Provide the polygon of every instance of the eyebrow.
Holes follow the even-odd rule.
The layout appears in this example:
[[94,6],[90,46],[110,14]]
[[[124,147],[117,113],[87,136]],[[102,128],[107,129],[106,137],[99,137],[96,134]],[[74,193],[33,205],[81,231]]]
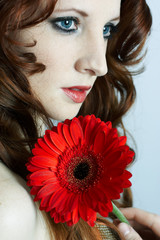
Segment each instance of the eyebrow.
[[65,9],[55,10],[55,12],[65,12],[74,11],[85,17],[88,17],[88,14],[85,12],[81,10],[73,8],[69,9]]
[[[88,14],[85,12],[81,10],[74,8],[70,8],[72,9],[65,9],[55,10],[55,12],[65,12],[74,11],[78,13],[84,17],[88,17]],[[115,21],[120,19],[120,16],[119,16],[115,18],[110,21]]]
[[112,21],[120,20],[120,16],[117,17],[111,20]]

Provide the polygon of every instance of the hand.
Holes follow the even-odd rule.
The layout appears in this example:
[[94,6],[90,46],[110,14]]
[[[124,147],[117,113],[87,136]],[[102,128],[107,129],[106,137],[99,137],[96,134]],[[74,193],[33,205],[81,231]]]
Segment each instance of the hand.
[[124,209],[120,209],[125,216],[128,220],[130,222],[131,226],[126,225],[128,224],[123,223],[119,223],[117,227],[124,237],[125,240],[160,240],[160,216],[135,208],[122,208]]

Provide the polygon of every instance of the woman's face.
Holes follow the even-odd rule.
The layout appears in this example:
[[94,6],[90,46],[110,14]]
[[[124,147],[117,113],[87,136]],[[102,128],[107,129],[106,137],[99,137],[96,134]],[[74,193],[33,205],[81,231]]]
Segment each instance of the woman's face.
[[59,120],[63,120],[67,118],[71,119],[76,115],[89,92],[90,92],[97,77],[105,75],[107,72],[106,53],[108,37],[110,36],[112,31],[119,21],[120,11],[120,0],[59,0],[51,17],[35,27],[21,31],[21,37],[24,42],[31,42],[35,40],[37,41],[36,46],[27,49],[27,50],[35,53],[37,60],[45,65],[47,69],[42,73],[35,74],[28,78],[32,91],[41,102],[51,118]]

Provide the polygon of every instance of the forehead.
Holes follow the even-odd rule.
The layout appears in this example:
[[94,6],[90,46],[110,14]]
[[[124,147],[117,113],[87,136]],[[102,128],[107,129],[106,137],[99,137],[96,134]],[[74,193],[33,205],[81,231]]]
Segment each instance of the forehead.
[[80,0],[58,0],[58,1],[55,7],[55,11],[59,11],[64,10],[64,11],[72,9],[77,9],[82,11],[86,13],[89,17],[96,16],[100,18],[115,18],[119,16],[120,14],[120,10],[121,0]]

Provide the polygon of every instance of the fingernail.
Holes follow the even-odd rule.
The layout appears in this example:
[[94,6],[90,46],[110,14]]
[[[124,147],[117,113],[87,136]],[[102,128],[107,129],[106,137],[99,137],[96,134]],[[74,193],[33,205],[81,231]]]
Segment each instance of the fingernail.
[[129,234],[130,233],[130,229],[128,224],[124,223],[120,223],[118,226],[118,228],[123,235],[125,236]]

